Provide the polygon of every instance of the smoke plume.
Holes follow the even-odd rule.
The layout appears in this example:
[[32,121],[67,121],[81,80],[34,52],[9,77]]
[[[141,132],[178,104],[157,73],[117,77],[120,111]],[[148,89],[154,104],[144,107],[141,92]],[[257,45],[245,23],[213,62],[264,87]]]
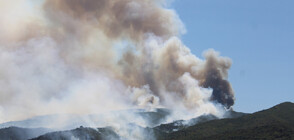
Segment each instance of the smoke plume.
[[151,110],[158,107],[162,107],[181,112],[186,115],[173,117],[177,118],[190,114],[195,117],[204,114],[212,114],[220,116],[222,107],[229,108],[234,104],[234,94],[231,86],[227,79],[231,62],[229,58],[219,56],[219,53],[211,49],[203,53],[204,61],[192,54],[189,48],[184,45],[179,38],[185,31],[184,26],[174,10],[168,9],[164,0],[159,1],[153,0],[45,0],[41,2],[21,0],[17,0],[17,2],[1,1],[0,6],[0,94],[0,122],[21,119],[37,115],[60,113],[69,113],[86,114],[131,108],[142,108]]

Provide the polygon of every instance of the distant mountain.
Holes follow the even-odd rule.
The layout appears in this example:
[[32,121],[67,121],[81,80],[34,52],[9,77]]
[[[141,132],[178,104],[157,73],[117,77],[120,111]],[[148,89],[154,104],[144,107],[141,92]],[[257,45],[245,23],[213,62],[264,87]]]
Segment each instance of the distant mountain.
[[[58,124],[60,129],[69,129],[79,127],[79,126],[84,124],[84,121],[83,116],[78,115],[74,114],[56,114],[54,115],[50,115],[38,116],[23,120],[17,121],[13,121],[0,124],[0,128],[4,128],[13,126],[17,127],[36,128],[41,127],[45,127],[50,128],[55,127],[54,124]],[[86,116],[87,118],[91,119],[90,117]],[[77,122],[80,125],[76,125]],[[69,123],[70,122],[72,123]]]
[[107,126],[107,125],[104,120],[107,119],[111,118],[114,120],[125,119],[123,120],[127,123],[132,123],[137,120],[144,120],[147,125],[151,127],[161,124],[170,113],[171,112],[167,109],[159,108],[152,111],[147,111],[140,109],[136,109],[116,111],[106,113],[102,114],[76,115],[78,114],[60,114],[50,115],[38,116],[31,118],[19,121],[13,121],[0,124],[0,128],[5,128],[13,126],[17,127],[28,128],[38,128],[40,127],[45,128],[49,128],[57,130],[67,130],[76,128],[80,126],[90,127]]
[[161,140],[174,140],[209,139],[294,139],[294,104],[290,102],[286,102],[275,106],[269,109],[261,111],[255,113],[242,116],[237,118],[214,120],[207,122],[188,127],[179,131],[168,133],[160,133],[157,138]]

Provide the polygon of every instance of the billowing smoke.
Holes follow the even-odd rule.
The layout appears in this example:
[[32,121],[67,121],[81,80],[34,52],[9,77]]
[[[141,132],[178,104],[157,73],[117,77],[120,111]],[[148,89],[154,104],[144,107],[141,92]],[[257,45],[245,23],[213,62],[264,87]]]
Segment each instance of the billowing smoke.
[[205,114],[212,114],[220,116],[223,108],[230,108],[234,103],[234,94],[231,86],[227,79],[231,62],[229,58],[219,56],[219,53],[211,49],[205,52],[203,60],[192,54],[179,38],[185,31],[184,27],[174,10],[168,9],[164,0],[159,1],[153,0],[53,0],[37,1],[17,0],[18,2],[0,1],[0,67],[0,121],[16,120],[38,115],[58,113],[73,113],[82,114],[99,113],[114,110],[133,108],[141,108],[151,110],[158,107],[162,107],[177,111],[173,119],[184,117],[188,114],[193,117]]

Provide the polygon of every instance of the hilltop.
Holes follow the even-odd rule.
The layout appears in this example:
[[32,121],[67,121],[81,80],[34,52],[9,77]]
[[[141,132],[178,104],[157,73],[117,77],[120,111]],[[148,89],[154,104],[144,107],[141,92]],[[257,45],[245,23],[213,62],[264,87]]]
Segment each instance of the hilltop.
[[290,102],[286,102],[275,106],[269,109],[260,111],[255,113],[242,116],[238,118],[222,119],[218,120],[214,120],[207,122],[195,125],[175,132],[162,134],[163,135],[158,136],[158,139],[165,140],[169,140],[173,139],[175,140],[206,139],[294,139],[294,104]]

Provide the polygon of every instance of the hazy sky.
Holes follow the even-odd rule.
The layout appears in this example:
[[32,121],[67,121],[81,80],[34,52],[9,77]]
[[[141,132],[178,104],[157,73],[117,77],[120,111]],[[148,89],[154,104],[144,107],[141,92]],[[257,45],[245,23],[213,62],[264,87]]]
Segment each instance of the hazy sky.
[[288,101],[294,102],[294,8],[294,0],[175,0],[171,6],[175,9],[185,25],[187,30],[186,34],[182,36],[183,41],[192,51],[196,56],[201,56],[203,51],[209,48],[213,48],[221,53],[222,56],[228,56],[233,60],[233,64],[229,74],[229,79],[235,91],[236,96],[236,100],[234,108],[236,111],[249,112],[254,112],[259,110],[268,108],[281,102]]

